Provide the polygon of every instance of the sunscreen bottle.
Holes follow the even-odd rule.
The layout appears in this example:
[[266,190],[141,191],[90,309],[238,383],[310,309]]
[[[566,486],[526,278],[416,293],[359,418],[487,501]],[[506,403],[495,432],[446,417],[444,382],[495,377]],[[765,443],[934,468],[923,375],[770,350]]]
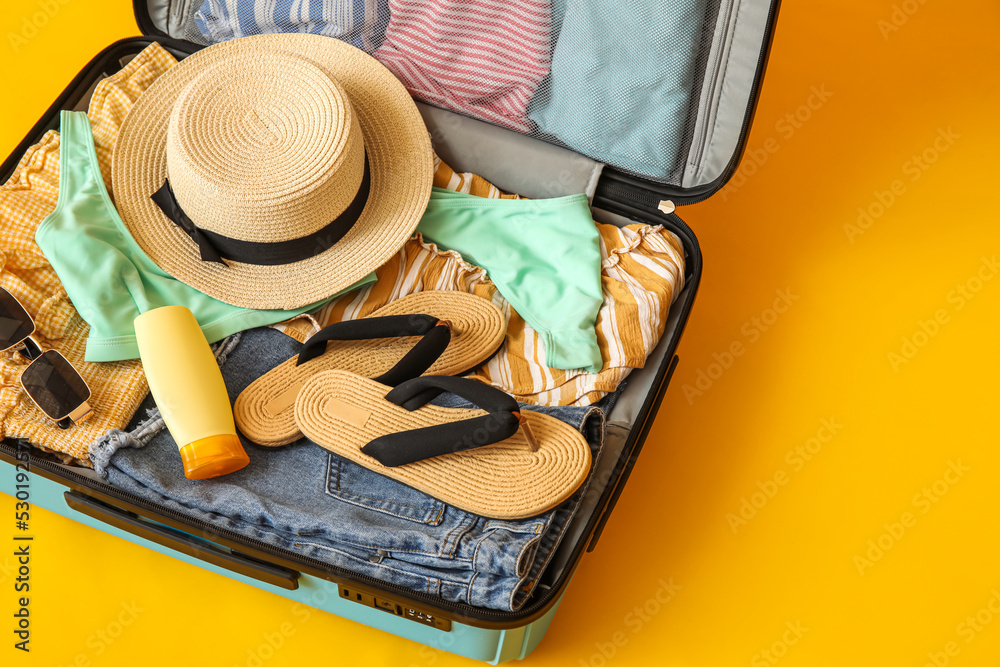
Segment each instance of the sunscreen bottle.
[[250,461],[237,435],[231,406],[222,375],[214,355],[192,312],[184,306],[165,306],[148,311],[135,318],[134,323],[138,347],[150,390],[168,429],[178,445],[187,479],[206,479],[234,472],[246,466]]

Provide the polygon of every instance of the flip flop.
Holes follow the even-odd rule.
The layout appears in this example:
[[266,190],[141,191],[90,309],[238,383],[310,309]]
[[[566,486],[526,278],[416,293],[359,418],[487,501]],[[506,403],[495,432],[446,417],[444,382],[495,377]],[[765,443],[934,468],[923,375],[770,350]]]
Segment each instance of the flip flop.
[[405,296],[372,313],[369,317],[332,324],[311,337],[302,347],[298,355],[282,363],[250,384],[238,397],[234,405],[235,424],[247,438],[260,445],[279,446],[293,442],[302,436],[295,422],[293,406],[299,390],[305,381],[317,373],[333,369],[347,370],[390,386],[425,373],[455,375],[469,372],[491,357],[504,341],[505,325],[501,310],[491,302],[474,294],[452,291],[424,291]]
[[[553,416],[528,411],[520,412],[516,400],[500,390],[469,378],[422,376],[403,382],[394,389],[346,371],[327,371],[311,377],[302,388],[295,405],[295,419],[303,434],[326,450],[454,506],[482,516],[503,519],[528,518],[553,508],[573,494],[585,480],[591,465],[590,448],[582,433]],[[484,409],[448,408],[425,404],[443,391],[451,391]]]

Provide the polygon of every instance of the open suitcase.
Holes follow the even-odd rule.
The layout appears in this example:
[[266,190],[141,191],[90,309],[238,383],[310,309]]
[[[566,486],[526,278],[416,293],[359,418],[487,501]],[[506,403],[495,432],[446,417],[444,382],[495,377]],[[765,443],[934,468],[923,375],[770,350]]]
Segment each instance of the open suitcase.
[[[7,466],[26,459],[32,475],[31,497],[35,504],[127,540],[311,606],[440,649],[493,664],[527,656],[540,642],[584,553],[594,549],[635,464],[679,357],[674,354],[693,304],[703,265],[696,237],[674,211],[676,206],[702,201],[721,189],[735,172],[748,135],[777,18],[778,0],[683,0],[654,9],[618,6],[598,21],[619,46],[600,54],[602,40],[591,40],[593,52],[573,56],[591,67],[602,58],[637,76],[623,79],[626,92],[614,114],[595,100],[594,112],[570,119],[591,131],[595,127],[635,126],[646,141],[628,145],[614,157],[568,128],[564,140],[535,128],[523,133],[458,116],[451,111],[420,104],[438,154],[457,170],[480,174],[503,190],[537,198],[587,191],[596,220],[618,224],[662,224],[682,240],[686,256],[685,286],[672,307],[664,334],[643,368],[632,372],[607,416],[606,440],[586,493],[531,597],[518,611],[500,611],[449,602],[354,573],[213,526],[123,492],[88,471],[51,462],[8,440],[0,444],[0,457]],[[94,86],[155,40],[180,60],[211,41],[194,23],[199,0],[134,0],[134,12],[144,36],[113,42],[84,67],[0,168],[0,183],[8,180],[24,151],[50,129],[58,128],[60,109],[86,110]],[[592,0],[569,0],[557,40],[573,34],[577,47],[589,28],[570,18],[602,5]],[[15,497],[15,475],[0,475],[0,491]],[[670,53],[671,62],[649,61],[649,53]],[[661,79],[673,86],[668,96],[655,86]],[[668,114],[655,113],[660,105],[674,110]],[[646,99],[628,91],[647,89]],[[539,88],[552,95],[548,82]]]

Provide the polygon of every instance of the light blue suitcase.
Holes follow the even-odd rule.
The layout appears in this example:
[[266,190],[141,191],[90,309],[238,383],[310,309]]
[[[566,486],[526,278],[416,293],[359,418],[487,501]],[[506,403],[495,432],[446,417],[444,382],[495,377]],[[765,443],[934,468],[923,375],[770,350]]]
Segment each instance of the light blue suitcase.
[[[32,503],[105,532],[299,602],[432,647],[493,664],[526,657],[541,641],[584,553],[594,548],[636,461],[679,357],[674,354],[695,299],[703,265],[696,237],[674,212],[674,207],[703,200],[721,189],[735,172],[748,135],[777,18],[778,0],[708,0],[696,48],[676,55],[694,63],[688,116],[672,132],[681,135],[682,167],[655,179],[631,169],[584,157],[536,131],[527,136],[422,104],[421,109],[440,156],[457,170],[481,174],[503,189],[536,198],[585,191],[591,195],[595,220],[619,224],[663,224],[683,241],[687,260],[686,285],[673,306],[664,334],[643,369],[633,371],[608,416],[606,440],[589,488],[535,593],[519,612],[505,612],[449,603],[346,571],[217,528],[127,494],[101,481],[92,471],[65,466],[40,457],[26,443],[0,442],[0,461],[30,468]],[[118,41],[99,53],[75,78],[0,168],[0,181],[7,181],[21,156],[46,130],[57,128],[60,109],[86,110],[93,87],[155,39],[181,59],[201,47],[207,40],[196,31],[192,17],[199,0],[133,0],[137,21],[145,36]],[[614,29],[647,40],[656,26],[622,24]],[[15,474],[0,474],[0,492],[17,496]],[[623,11],[608,19],[626,22],[638,13]],[[655,68],[669,63],[628,62],[636,68]],[[593,0],[578,0],[583,5],[601,5]]]

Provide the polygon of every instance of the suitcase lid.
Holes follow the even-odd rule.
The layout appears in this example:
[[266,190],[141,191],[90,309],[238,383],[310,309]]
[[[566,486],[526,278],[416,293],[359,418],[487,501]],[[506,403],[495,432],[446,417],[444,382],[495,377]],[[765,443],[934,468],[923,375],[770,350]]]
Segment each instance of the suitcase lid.
[[204,0],[132,0],[137,22],[144,35],[179,39],[203,46],[240,36],[270,32],[308,31],[343,39],[371,53],[398,76],[416,99],[577,151],[607,165],[596,197],[666,212],[665,206],[701,201],[721,189],[736,170],[746,142],[764,74],[780,0],[678,0],[623,4],[612,0],[336,0],[312,0],[308,3]]

